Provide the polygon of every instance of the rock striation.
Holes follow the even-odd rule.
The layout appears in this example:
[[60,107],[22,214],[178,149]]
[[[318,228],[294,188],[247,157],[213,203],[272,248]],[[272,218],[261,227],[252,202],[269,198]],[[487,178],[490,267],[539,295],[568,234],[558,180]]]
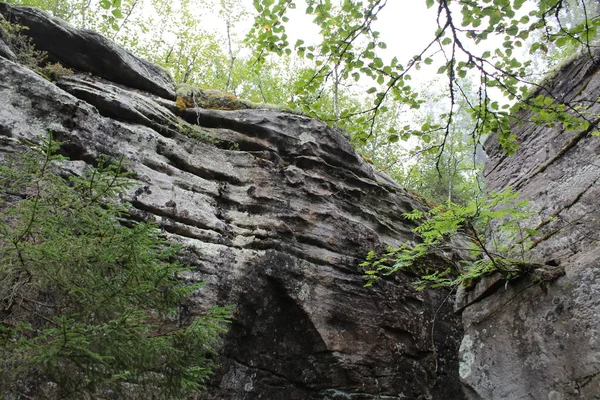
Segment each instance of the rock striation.
[[138,217],[155,219],[171,238],[184,246],[183,259],[194,268],[186,279],[207,283],[181,308],[186,316],[198,315],[214,304],[234,306],[233,321],[221,348],[219,368],[202,399],[463,399],[458,376],[458,345],[462,335],[460,317],[452,312],[452,301],[446,291],[415,292],[408,276],[400,275],[381,281],[373,288],[364,288],[358,264],[369,249],[415,240],[411,228],[400,214],[422,206],[417,199],[362,160],[343,137],[319,121],[301,116],[260,109],[222,110],[177,107],[173,82],[162,70],[134,56],[96,33],[74,29],[38,10],[0,4],[0,13],[9,21],[29,26],[28,34],[39,49],[47,52],[51,60],[75,71],[52,83],[14,60],[7,51],[0,51],[0,155],[20,151],[24,142],[36,142],[51,133],[62,143],[61,152],[70,158],[64,169],[75,174],[102,154],[125,159],[137,182],[128,197]]
[[520,192],[521,197],[530,200],[535,217],[528,223],[541,232],[528,256],[535,261],[564,268],[566,275],[545,288],[527,279],[511,284],[497,285],[495,293],[468,307],[463,313],[465,333],[461,346],[460,376],[468,389],[470,399],[555,399],[600,399],[600,212],[598,208],[600,196],[600,137],[590,134],[598,131],[600,105],[597,101],[600,95],[600,52],[596,51],[591,55],[585,54],[567,63],[533,95],[547,96],[569,105],[591,121],[590,129],[583,131],[568,131],[556,126],[541,126],[531,122],[532,113],[523,111],[517,114],[514,128],[520,147],[514,157],[505,156],[494,136],[487,139],[486,149],[490,158],[485,170],[485,177],[491,190],[500,190],[509,186]]

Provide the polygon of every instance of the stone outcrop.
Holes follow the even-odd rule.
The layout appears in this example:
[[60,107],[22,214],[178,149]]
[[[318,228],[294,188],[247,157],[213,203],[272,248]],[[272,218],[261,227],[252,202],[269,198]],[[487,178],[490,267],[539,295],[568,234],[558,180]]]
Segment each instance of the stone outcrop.
[[523,111],[515,116],[520,122],[513,127],[521,147],[513,158],[506,156],[493,136],[485,144],[490,159],[484,172],[490,190],[500,190],[509,186],[520,192],[521,197],[530,200],[535,216],[529,223],[541,232],[529,255],[532,260],[554,266],[563,267],[566,275],[545,287],[526,279],[506,285],[496,285],[495,293],[468,307],[463,314],[465,333],[461,347],[460,376],[469,389],[470,399],[557,399],[600,399],[600,212],[598,207],[600,199],[600,137],[591,135],[598,127],[600,85],[599,66],[600,52],[594,52],[595,62],[588,53],[566,64],[537,93],[568,104],[592,122],[587,131],[568,131],[556,126],[538,126],[530,121],[531,113]]
[[77,30],[34,9],[12,7],[0,3],[0,12],[8,20],[26,25],[35,44],[53,60],[75,71],[53,83],[0,54],[0,155],[21,150],[24,142],[36,142],[51,132],[62,143],[61,152],[70,158],[64,168],[75,173],[101,155],[124,156],[137,181],[128,198],[140,218],[154,218],[171,238],[184,246],[184,261],[194,267],[186,280],[207,282],[183,307],[187,316],[195,316],[214,304],[234,306],[233,321],[222,345],[220,366],[203,399],[461,399],[457,355],[461,332],[460,317],[452,313],[452,302],[446,291],[416,292],[404,274],[380,281],[372,288],[364,288],[358,264],[368,251],[383,244],[395,245],[416,239],[401,213],[421,207],[418,200],[362,160],[343,137],[319,121],[300,116],[256,109],[228,111],[197,108],[180,109],[176,104],[173,84],[167,74],[92,32]]
[[166,72],[154,65],[131,54],[118,46],[112,41],[93,31],[72,28],[65,22],[57,18],[51,18],[37,9],[26,7],[14,7],[0,2],[0,13],[7,17],[10,22],[27,26],[27,34],[31,39],[36,48],[47,53],[50,62],[59,62],[64,65],[82,72],[87,72],[106,79],[170,99],[175,99],[175,92],[173,83]]

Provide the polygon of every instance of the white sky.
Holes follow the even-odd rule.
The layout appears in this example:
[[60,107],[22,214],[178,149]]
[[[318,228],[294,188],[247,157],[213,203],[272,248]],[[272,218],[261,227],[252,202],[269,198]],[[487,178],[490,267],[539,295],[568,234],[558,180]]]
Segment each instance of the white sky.
[[[373,29],[380,32],[381,41],[386,42],[387,50],[377,49],[378,55],[388,62],[395,56],[401,64],[405,65],[412,57],[421,53],[434,37],[437,26],[436,18],[437,14],[437,6],[427,9],[425,0],[387,0],[387,3],[378,16],[378,20],[373,23]],[[307,45],[320,43],[319,28],[311,22],[313,17],[305,14],[306,5],[303,0],[296,0],[297,8],[288,12],[289,21],[286,25],[286,31],[292,48],[297,39],[302,39]],[[445,77],[437,74],[437,70],[444,61],[442,54],[437,53],[433,64],[429,66],[422,64],[420,71],[413,70],[410,74],[412,78],[411,86],[418,91],[432,93],[445,91],[447,84]],[[252,0],[238,0],[239,8],[245,8],[250,14],[234,27],[238,38],[242,39],[252,26],[255,11]],[[214,7],[207,9],[214,14],[214,18],[207,18],[206,23],[207,30],[214,30],[221,33],[225,38],[225,29],[222,17],[217,14],[220,0],[212,0]],[[463,42],[476,52],[492,50],[497,46],[501,46],[502,38],[491,36],[475,49],[473,43]],[[351,90],[362,93],[375,84],[369,78],[361,78],[358,84],[355,84]],[[502,104],[508,101],[496,90],[492,89],[487,93]],[[531,1],[519,11],[524,14],[530,11],[535,2]],[[461,21],[460,8],[454,11],[457,21]],[[435,45],[429,51],[429,55],[440,48]],[[477,73],[473,72],[473,80],[478,81]],[[203,3],[205,8],[208,0],[195,0]],[[528,53],[524,53],[522,58],[529,57]],[[478,83],[474,82],[477,88]]]
[[[419,54],[433,40],[437,25],[436,19],[437,7],[427,9],[425,0],[387,0],[387,3],[378,16],[378,20],[374,22],[373,29],[381,33],[380,39],[387,44],[387,50],[377,49],[378,55],[388,62],[395,56],[401,64],[405,65],[414,56]],[[305,14],[306,5],[303,0],[296,0],[297,8],[288,12],[289,21],[286,25],[286,31],[292,48],[298,38],[304,40],[305,44],[319,44],[319,28],[312,21],[312,17]],[[422,65],[422,71],[412,71],[413,86],[424,85],[431,85],[432,81],[439,77],[436,73],[443,61],[441,54],[438,54],[436,60],[431,66]],[[245,8],[251,15],[246,18],[234,27],[238,38],[242,39],[252,26],[255,10],[252,4],[252,0],[237,0],[241,8]],[[214,12],[214,18],[210,17],[206,20],[206,30],[215,30],[225,37],[225,30],[222,17],[218,16],[219,0],[212,0],[216,7],[208,8],[209,12]],[[487,48],[493,48],[500,42],[490,37],[483,45]],[[367,79],[361,80],[360,89],[365,90],[374,84]],[[439,49],[434,46],[429,52]],[[206,8],[206,0],[202,1]],[[456,13],[461,13],[457,8]]]
[[[395,56],[401,64],[405,64],[415,55],[419,54],[433,39],[437,27],[436,18],[437,7],[427,8],[424,0],[387,0],[387,4],[378,16],[378,20],[374,22],[373,29],[381,33],[380,39],[387,44],[387,50],[377,49],[378,55],[388,62]],[[296,0],[297,8],[288,11],[289,21],[286,25],[286,31],[292,48],[298,39],[304,40],[305,44],[316,44],[320,43],[319,29],[312,21],[312,17],[305,14],[306,4],[301,0]],[[209,13],[205,27],[209,31],[213,30],[226,38],[226,33],[222,17],[218,15],[219,0],[212,0],[215,6],[211,8],[206,6],[206,0],[203,1],[204,8]],[[235,31],[237,38],[242,39],[252,26],[255,11],[252,0],[239,0],[238,5],[252,15],[236,24]],[[428,84],[437,77],[436,72],[439,65],[425,66],[421,72],[412,71],[413,80],[413,85]],[[361,80],[355,89],[362,92],[375,84],[372,80],[366,78]]]
[[[385,51],[379,50],[382,56],[390,59],[395,55],[401,63],[406,61],[414,55],[419,53],[432,39],[436,29],[436,8],[427,9],[424,0],[389,0],[379,15],[379,19],[374,24],[374,29],[381,33],[381,37],[388,47]],[[305,14],[306,5],[300,0],[296,9],[289,12],[290,22],[286,24],[289,41],[293,46],[297,39],[302,39],[307,43],[319,41],[318,27],[312,23],[312,17]],[[243,37],[252,25],[252,18],[247,18],[235,28],[239,35]],[[255,13],[251,0],[239,0],[240,5]],[[220,19],[215,17],[215,29],[224,32]]]

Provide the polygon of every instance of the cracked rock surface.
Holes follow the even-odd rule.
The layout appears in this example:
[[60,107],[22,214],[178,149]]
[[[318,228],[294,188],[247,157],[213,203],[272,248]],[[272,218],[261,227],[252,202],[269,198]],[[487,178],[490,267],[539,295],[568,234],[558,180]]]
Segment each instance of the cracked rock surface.
[[[600,79],[598,64],[585,54],[563,67],[538,93],[570,103],[574,107],[582,106],[583,113],[593,122],[589,131],[566,131],[553,127],[538,126],[529,122],[530,114],[522,112],[516,116],[523,122],[513,127],[521,147],[513,158],[504,155],[493,136],[486,142],[486,149],[490,157],[485,173],[489,188],[497,191],[509,186],[520,192],[520,196],[530,200],[535,217],[529,223],[542,232],[528,256],[535,261],[565,268],[566,275],[544,288],[527,280],[497,288],[494,294],[468,307],[463,313],[465,335],[461,347],[460,376],[469,389],[471,399],[600,399],[600,225],[600,137],[590,135],[590,131],[598,130]],[[593,56],[598,60],[600,53],[596,52]]]
[[[51,131],[61,143],[61,152],[70,159],[64,168],[75,172],[102,154],[124,157],[137,182],[127,197],[139,218],[154,218],[171,238],[184,246],[183,261],[194,267],[186,279],[207,283],[181,308],[187,318],[200,314],[212,305],[234,305],[233,321],[219,354],[220,367],[202,399],[463,399],[458,376],[458,347],[462,332],[460,317],[453,313],[448,291],[415,292],[408,277],[400,275],[379,282],[372,288],[365,288],[358,265],[369,249],[385,244],[396,245],[416,238],[401,214],[423,206],[411,195],[362,160],[343,137],[317,120],[265,110],[220,111],[196,108],[179,111],[173,100],[172,83],[162,72],[116,47],[113,43],[90,32],[71,29],[34,10],[0,5],[0,13],[28,25],[35,41],[55,59],[76,72],[53,83],[0,55],[0,157],[23,150],[22,141],[37,142]],[[102,60],[121,60],[113,65]]]

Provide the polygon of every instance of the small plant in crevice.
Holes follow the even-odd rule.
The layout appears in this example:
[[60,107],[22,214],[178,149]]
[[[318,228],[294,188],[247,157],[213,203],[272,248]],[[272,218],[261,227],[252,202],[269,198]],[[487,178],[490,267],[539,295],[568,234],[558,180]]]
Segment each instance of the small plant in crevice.
[[188,105],[183,97],[179,96],[177,96],[176,101],[176,106],[179,111],[183,111],[188,108]]
[[39,68],[37,72],[44,77],[53,82],[58,81],[59,79],[73,75],[73,70],[70,69],[63,66],[59,63],[49,63],[40,68]]
[[228,319],[228,309],[216,307],[187,323],[182,322],[180,306],[188,296],[197,290],[200,284],[185,284],[181,278],[188,269],[175,261],[179,248],[167,241],[157,226],[149,222],[136,222],[129,217],[128,206],[118,199],[131,184],[121,162],[108,162],[106,158],[98,159],[98,165],[68,179],[61,177],[60,165],[64,158],[54,155],[58,145],[50,138],[38,148],[2,160],[0,167],[0,367],[0,398],[35,398],[88,399],[103,397],[168,399],[179,398],[202,389],[214,366],[214,356]]
[[215,145],[220,144],[220,140],[208,134],[199,126],[194,124],[190,124],[183,121],[179,122],[179,131],[183,134],[191,138],[193,138],[205,143]]
[[[498,193],[491,193],[488,197],[474,200],[463,206],[449,202],[439,205],[428,211],[414,210],[403,215],[407,220],[423,222],[413,230],[422,239],[418,244],[406,243],[396,248],[388,247],[386,251],[380,255],[373,251],[369,252],[365,261],[359,266],[365,270],[366,286],[371,286],[378,278],[401,271],[410,272],[418,277],[413,283],[417,289],[464,286],[469,287],[482,277],[497,271],[507,281],[528,274],[536,274],[536,280],[543,280],[550,275],[539,272],[543,265],[530,260],[527,255],[535,237],[539,232],[526,226],[525,222],[531,215],[527,210],[528,201],[517,201],[517,193],[510,188]],[[463,260],[459,264],[440,261],[446,252],[455,252],[462,255]]]
[[191,138],[196,139],[204,143],[209,144],[221,149],[236,151],[240,151],[240,146],[237,142],[230,140],[220,139],[216,137],[205,132],[200,126],[193,124],[186,123],[182,121],[178,125],[178,130],[183,134]]
[[229,93],[225,93],[214,89],[204,89],[185,84],[179,84],[177,88],[177,95],[178,95],[176,103],[179,109],[194,108],[201,107],[199,108],[222,110],[237,110],[250,108],[242,102],[234,95]]

